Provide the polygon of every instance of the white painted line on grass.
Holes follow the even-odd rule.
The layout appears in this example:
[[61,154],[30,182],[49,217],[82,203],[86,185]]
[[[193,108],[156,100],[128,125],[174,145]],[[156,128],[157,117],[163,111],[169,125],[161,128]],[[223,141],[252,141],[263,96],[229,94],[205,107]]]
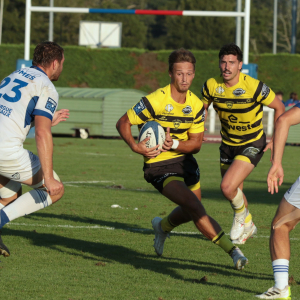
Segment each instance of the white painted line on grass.
[[105,156],[115,156],[115,154],[109,154],[95,153],[85,153],[83,154],[90,155]]
[[28,227],[39,227],[56,228],[67,228],[84,229],[100,229],[115,230],[115,228],[114,227],[100,226],[96,225],[92,226],[82,226],[64,225],[59,225],[41,224],[34,224],[18,223],[12,222],[7,225],[12,225]]
[[76,184],[76,183],[78,184],[83,183],[81,184],[90,183],[103,183],[114,182],[112,181],[71,181],[65,182],[63,181],[64,184]]
[[[40,224],[31,224],[21,223],[12,222],[7,224],[11,226],[32,227],[37,227],[56,228],[60,228],[81,229],[95,229],[116,230],[123,230],[141,232],[153,232],[153,229],[139,228],[119,228],[104,226],[95,225],[93,226],[84,226],[64,225],[60,225]],[[188,232],[172,231],[171,234],[180,235],[203,235],[199,232]],[[260,235],[260,236],[255,235],[253,238],[264,238],[269,239],[269,236],[264,236]],[[290,238],[290,240],[296,240],[296,241],[300,240],[299,238]],[[225,234],[228,235],[230,234]]]

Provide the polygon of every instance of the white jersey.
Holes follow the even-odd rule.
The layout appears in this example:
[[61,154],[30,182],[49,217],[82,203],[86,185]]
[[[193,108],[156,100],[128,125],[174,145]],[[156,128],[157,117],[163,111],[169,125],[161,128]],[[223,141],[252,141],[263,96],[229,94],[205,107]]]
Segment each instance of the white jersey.
[[18,158],[23,148],[23,143],[30,129],[31,123],[36,115],[43,116],[52,119],[57,107],[59,96],[54,86],[46,74],[40,68],[33,66],[34,67],[20,69],[14,72],[7,77],[3,79],[0,85],[0,160],[10,160]]

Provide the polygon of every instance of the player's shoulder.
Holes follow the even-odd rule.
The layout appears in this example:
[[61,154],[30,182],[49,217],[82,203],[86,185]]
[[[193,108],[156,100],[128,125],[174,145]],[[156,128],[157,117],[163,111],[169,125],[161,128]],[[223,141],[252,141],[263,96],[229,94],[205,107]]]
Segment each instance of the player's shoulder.
[[161,88],[160,88],[145,97],[150,101],[153,102],[159,102],[164,98],[166,97],[169,92],[170,86],[169,84],[168,86]]
[[201,109],[203,107],[203,103],[200,99],[199,97],[189,90],[188,89],[187,94],[188,98],[191,103],[191,105],[195,108]]
[[246,87],[256,89],[260,82],[259,80],[252,77],[246,74],[242,73],[240,73],[240,79],[239,83],[246,86]]
[[223,79],[222,76],[218,76],[210,78],[206,81],[205,85],[206,84],[208,88],[213,87],[216,85],[222,84],[223,83]]

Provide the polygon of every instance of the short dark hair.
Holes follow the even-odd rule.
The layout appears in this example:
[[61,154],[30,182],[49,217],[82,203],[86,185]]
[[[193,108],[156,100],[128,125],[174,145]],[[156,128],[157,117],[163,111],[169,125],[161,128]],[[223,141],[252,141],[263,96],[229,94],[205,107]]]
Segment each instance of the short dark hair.
[[173,70],[174,63],[185,62],[189,62],[193,64],[195,70],[196,59],[195,58],[192,52],[189,51],[183,48],[181,48],[179,49],[174,51],[170,54],[168,59],[169,65],[169,71],[172,72]]
[[283,92],[282,91],[278,91],[274,94],[283,96]]
[[220,59],[225,55],[233,55],[237,56],[238,61],[241,62],[243,61],[243,53],[239,47],[235,44],[233,43],[229,43],[231,44],[226,44],[221,47],[219,54],[219,59]]
[[290,99],[297,100],[298,96],[296,92],[291,92],[290,95]]
[[55,60],[59,61],[60,63],[63,58],[64,49],[56,43],[54,42],[49,41],[45,41],[37,45],[34,51],[33,60],[32,64],[35,66],[49,67],[51,63]]

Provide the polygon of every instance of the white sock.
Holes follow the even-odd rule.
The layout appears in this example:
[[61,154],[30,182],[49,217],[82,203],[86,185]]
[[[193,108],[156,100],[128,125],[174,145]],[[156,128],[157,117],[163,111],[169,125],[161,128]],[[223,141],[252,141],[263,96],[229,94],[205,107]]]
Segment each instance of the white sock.
[[0,210],[4,208],[5,207],[1,202],[0,205]]
[[16,200],[12,203],[3,208],[0,212],[1,219],[0,220],[0,229],[7,223],[17,218],[30,214],[46,207],[52,204],[52,201],[49,194],[47,192],[37,189],[35,189],[22,195]]
[[275,287],[282,290],[283,289],[288,285],[288,278],[289,264],[289,260],[283,259],[277,259],[272,262],[273,271],[274,275],[275,283]]
[[[232,199],[231,205],[234,210],[236,214],[243,214],[244,212],[245,207],[244,204],[243,193],[238,187],[236,196]],[[239,211],[240,210],[242,211]]]

